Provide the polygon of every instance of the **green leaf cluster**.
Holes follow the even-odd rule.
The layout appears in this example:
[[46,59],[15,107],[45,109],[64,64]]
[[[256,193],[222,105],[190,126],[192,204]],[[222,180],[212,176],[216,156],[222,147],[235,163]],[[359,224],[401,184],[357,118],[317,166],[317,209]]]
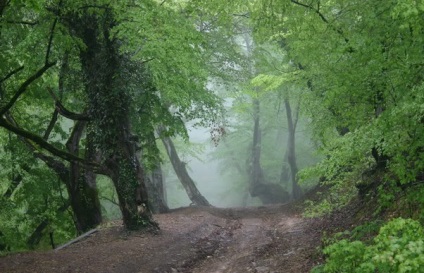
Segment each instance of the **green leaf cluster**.
[[396,218],[388,222],[380,228],[379,234],[373,240],[370,244],[366,244],[360,241],[351,241],[344,239],[330,245],[323,250],[327,257],[325,265],[317,268],[311,272],[359,272],[363,273],[368,272],[383,272],[387,273],[394,272],[421,272],[424,268],[424,231],[422,225],[418,222],[411,219]]

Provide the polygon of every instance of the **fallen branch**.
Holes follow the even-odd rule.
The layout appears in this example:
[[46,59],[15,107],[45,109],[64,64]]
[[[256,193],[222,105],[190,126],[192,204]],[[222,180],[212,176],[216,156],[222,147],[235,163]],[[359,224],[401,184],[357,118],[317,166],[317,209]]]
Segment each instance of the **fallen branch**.
[[61,250],[62,249],[74,243],[79,241],[84,238],[98,231],[98,229],[93,229],[89,231],[68,242],[56,248],[55,251]]

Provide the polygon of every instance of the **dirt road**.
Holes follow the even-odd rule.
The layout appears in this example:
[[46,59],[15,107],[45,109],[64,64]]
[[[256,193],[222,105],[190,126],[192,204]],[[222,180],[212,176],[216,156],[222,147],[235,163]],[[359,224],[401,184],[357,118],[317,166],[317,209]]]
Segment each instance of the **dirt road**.
[[157,235],[138,232],[127,233],[118,222],[113,223],[79,242],[57,251],[23,253],[0,258],[0,273],[25,272],[37,273],[70,272],[151,273],[149,272],[166,273],[184,272],[203,273],[225,272],[238,273],[255,272],[259,273],[274,272],[300,273],[309,271],[320,258],[317,248],[320,244],[320,235],[319,220],[304,219],[287,205],[233,209],[203,208],[192,207],[174,210],[170,213],[155,216],[162,229]]

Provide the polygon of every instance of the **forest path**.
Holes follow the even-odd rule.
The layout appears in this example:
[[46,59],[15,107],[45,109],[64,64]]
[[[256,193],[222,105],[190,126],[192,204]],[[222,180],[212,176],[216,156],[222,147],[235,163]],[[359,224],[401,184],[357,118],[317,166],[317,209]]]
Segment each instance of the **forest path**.
[[320,219],[304,219],[289,205],[262,206],[264,207],[222,209],[218,208],[203,208],[193,207],[177,209],[169,213],[154,216],[161,226],[161,231],[156,235],[139,232],[126,232],[118,222],[112,222],[84,240],[57,251],[33,252],[16,254],[0,258],[0,273],[15,273],[36,272],[41,273],[70,272],[159,273],[191,272],[195,273],[248,272],[264,273],[269,272],[285,272],[289,273],[308,272],[320,257],[317,250],[320,244],[321,228]]

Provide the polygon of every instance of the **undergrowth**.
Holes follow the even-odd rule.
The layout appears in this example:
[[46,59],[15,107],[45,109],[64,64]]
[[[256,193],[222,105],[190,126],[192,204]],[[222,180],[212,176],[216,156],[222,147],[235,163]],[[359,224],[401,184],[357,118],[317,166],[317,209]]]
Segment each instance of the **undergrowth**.
[[392,184],[386,184],[384,188],[380,186],[375,190],[374,201],[374,210],[367,208],[362,209],[367,214],[371,215],[373,220],[369,220],[361,225],[355,227],[350,231],[339,232],[330,236],[325,234],[322,239],[323,245],[322,253],[326,259],[325,263],[314,268],[311,273],[333,273],[340,272],[377,273],[406,272],[417,273],[424,272],[424,185],[420,184],[402,189]]
[[[369,242],[363,242],[358,240],[342,239],[325,247],[323,252],[327,257],[325,264],[314,268],[311,272],[316,273],[324,272],[327,273],[346,272],[371,273],[379,272],[383,273],[400,272],[424,272],[424,233],[422,225],[417,220],[396,218],[386,223],[380,228],[377,236]],[[357,228],[352,237],[354,239],[358,234],[360,239],[363,235],[362,232],[364,228]],[[377,226],[371,225],[371,229]]]

